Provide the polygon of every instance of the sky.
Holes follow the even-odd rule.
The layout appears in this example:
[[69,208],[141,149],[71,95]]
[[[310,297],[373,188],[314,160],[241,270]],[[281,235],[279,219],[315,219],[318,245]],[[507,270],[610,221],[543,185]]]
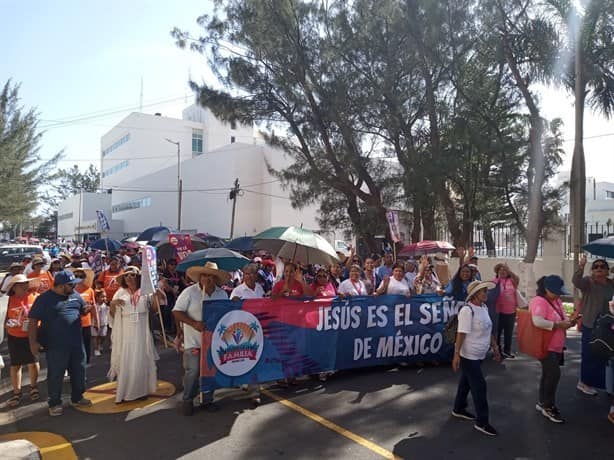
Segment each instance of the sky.
[[[190,78],[212,84],[215,80],[203,56],[177,47],[169,32],[175,26],[198,35],[197,16],[213,11],[212,1],[202,0],[156,1],[138,0],[122,1],[116,0],[94,1],[72,0],[0,0],[2,58],[0,62],[0,84],[10,78],[21,85],[20,95],[23,106],[37,108],[43,133],[40,155],[46,159],[63,149],[65,156],[59,167],[68,168],[77,163],[83,170],[92,162],[99,168],[100,137],[131,112],[139,110],[142,80],[143,96],[143,112],[180,118],[182,109],[194,101],[187,84]],[[614,122],[595,115],[587,108],[585,123],[585,152],[588,176],[601,180],[614,182],[613,154],[614,150]],[[561,170],[570,170],[573,142],[573,99],[561,89],[542,89],[542,111],[547,118],[563,118],[566,158]],[[70,121],[85,116],[93,117],[79,121]],[[101,118],[100,113],[108,114]]]

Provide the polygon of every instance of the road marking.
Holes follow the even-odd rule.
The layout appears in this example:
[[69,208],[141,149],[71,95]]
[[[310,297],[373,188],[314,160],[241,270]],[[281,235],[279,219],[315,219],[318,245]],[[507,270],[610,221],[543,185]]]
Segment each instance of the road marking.
[[0,437],[0,442],[13,440],[24,439],[29,441],[38,447],[41,455],[42,460],[77,460],[78,458],[71,443],[63,436],[48,432],[19,432],[2,435]]
[[287,399],[278,396],[268,390],[262,389],[261,392],[268,397],[275,400],[285,406],[316,422],[333,431],[368,449],[384,458],[394,460],[401,460],[401,458],[390,451],[368,440],[363,437],[352,432],[317,414]]
[[116,381],[96,386],[85,391],[84,397],[91,400],[93,405],[89,407],[76,407],[79,411],[96,414],[107,414],[132,411],[136,409],[143,409],[158,404],[163,401],[169,400],[175,393],[175,386],[169,382],[158,380],[155,393],[148,395],[148,399],[126,402],[119,404],[115,404],[115,399],[117,383]]

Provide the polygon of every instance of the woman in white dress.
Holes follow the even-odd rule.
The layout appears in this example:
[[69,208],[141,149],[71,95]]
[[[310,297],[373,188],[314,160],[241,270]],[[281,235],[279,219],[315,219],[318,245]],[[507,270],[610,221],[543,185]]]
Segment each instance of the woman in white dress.
[[149,325],[149,310],[154,308],[152,296],[141,295],[141,271],[135,267],[130,267],[115,279],[121,287],[115,294],[110,305],[110,314],[112,318],[112,344],[111,365],[108,376],[111,380],[117,378],[116,403],[141,399],[146,399],[147,395],[155,392],[157,384],[156,366],[155,361],[159,359],[153,340]]

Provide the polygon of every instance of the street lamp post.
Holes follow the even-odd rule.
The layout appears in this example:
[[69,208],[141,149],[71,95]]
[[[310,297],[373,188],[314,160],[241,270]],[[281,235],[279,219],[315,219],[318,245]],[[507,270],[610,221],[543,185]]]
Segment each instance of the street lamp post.
[[178,204],[177,227],[177,231],[181,231],[181,219],[182,197],[182,182],[181,178],[180,155],[180,142],[176,142],[170,139],[165,138],[166,141],[177,146],[177,180],[178,200]]

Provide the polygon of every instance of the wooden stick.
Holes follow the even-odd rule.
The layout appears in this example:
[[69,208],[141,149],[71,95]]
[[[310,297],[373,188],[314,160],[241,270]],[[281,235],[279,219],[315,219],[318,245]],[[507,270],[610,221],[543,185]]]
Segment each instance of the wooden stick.
[[154,292],[153,297],[154,301],[154,305],[155,305],[157,309],[161,327],[162,331],[162,335],[165,348],[169,348],[168,343],[166,337],[164,325],[162,316],[161,312],[161,308],[159,302],[156,292]]

